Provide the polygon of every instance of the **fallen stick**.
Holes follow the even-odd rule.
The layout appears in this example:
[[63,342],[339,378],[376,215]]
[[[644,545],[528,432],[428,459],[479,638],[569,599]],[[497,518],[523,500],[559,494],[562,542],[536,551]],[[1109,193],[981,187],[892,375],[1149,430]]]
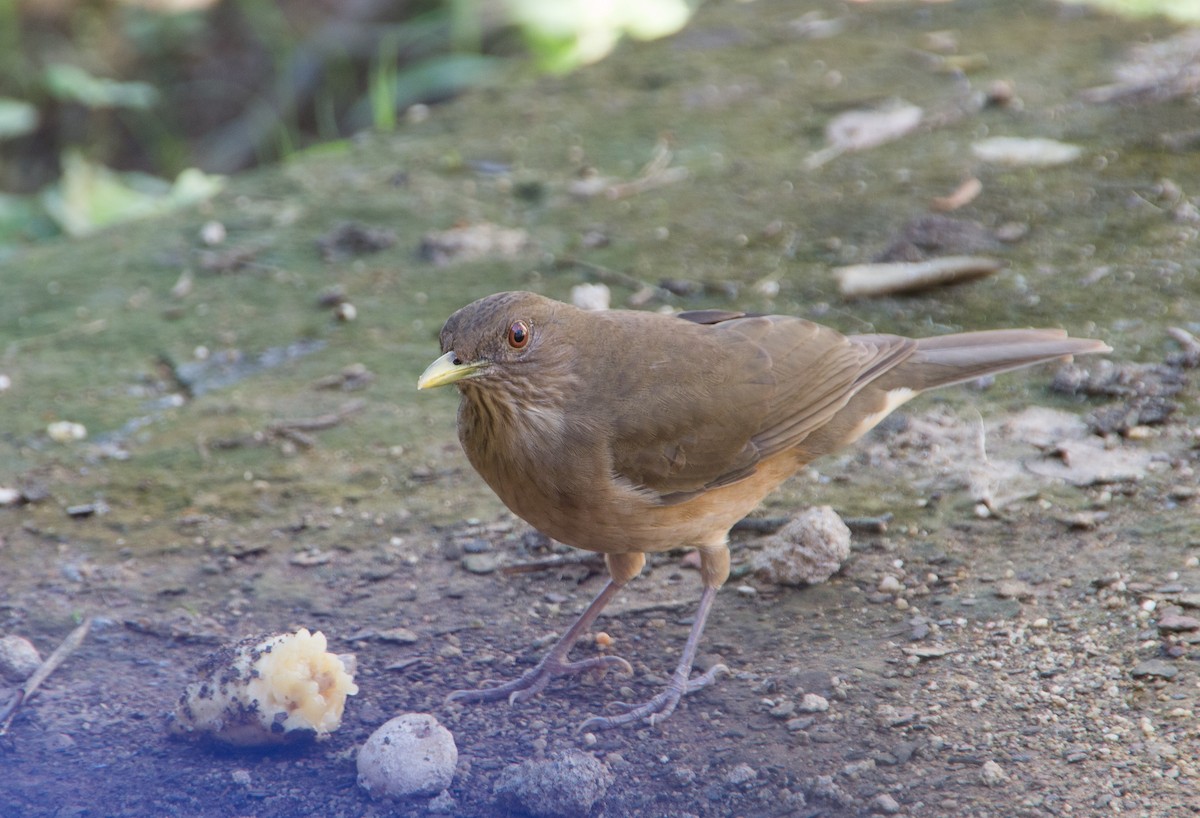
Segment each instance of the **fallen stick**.
[[944,285],[963,282],[993,274],[1004,266],[1002,261],[986,257],[964,256],[948,256],[919,262],[858,264],[840,267],[834,270],[841,296],[851,299],[911,292]]
[[89,631],[92,620],[89,616],[84,622],[71,632],[68,636],[15,693],[10,700],[0,710],[0,736],[6,735],[18,710],[23,703],[31,698],[45,679],[60,666],[73,651],[79,647]]

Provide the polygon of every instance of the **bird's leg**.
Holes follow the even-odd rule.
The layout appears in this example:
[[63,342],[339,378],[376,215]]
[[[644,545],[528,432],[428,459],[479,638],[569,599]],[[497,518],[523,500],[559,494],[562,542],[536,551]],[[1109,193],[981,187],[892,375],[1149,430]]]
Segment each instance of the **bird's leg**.
[[511,682],[477,690],[460,690],[449,694],[447,701],[464,702],[492,701],[507,697],[511,704],[524,701],[543,691],[553,678],[593,671],[605,671],[616,668],[630,675],[633,670],[626,660],[617,656],[598,656],[573,662],[566,661],[568,654],[578,640],[593,624],[598,615],[628,580],[639,573],[644,561],[644,554],[628,554],[605,555],[612,578],[536,666]]
[[645,718],[652,725],[667,718],[675,709],[682,696],[711,684],[718,673],[729,671],[724,664],[717,664],[698,677],[690,678],[691,669],[709,611],[717,591],[716,587],[704,587],[699,607],[680,660],[667,687],[655,697],[618,715],[609,717],[597,716],[587,720],[578,728],[583,731],[609,728],[630,724]]
[[710,610],[720,585],[727,579],[729,570],[729,554],[723,543],[719,549],[701,550],[701,571],[704,587],[696,615],[690,630],[683,652],[667,687],[655,697],[616,716],[599,716],[590,718],[580,725],[579,730],[605,729],[634,723],[644,718],[652,725],[666,719],[674,710],[683,696],[711,684],[719,673],[729,671],[725,665],[717,664],[698,677],[690,678],[692,666]]

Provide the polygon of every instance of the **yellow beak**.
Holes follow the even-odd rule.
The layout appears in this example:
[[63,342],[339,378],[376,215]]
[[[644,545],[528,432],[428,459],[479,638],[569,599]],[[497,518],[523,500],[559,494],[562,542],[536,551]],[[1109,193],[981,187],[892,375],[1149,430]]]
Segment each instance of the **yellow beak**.
[[456,355],[454,351],[450,351],[432,362],[418,379],[417,388],[421,390],[434,388],[446,385],[479,375],[487,366],[486,362],[455,363]]

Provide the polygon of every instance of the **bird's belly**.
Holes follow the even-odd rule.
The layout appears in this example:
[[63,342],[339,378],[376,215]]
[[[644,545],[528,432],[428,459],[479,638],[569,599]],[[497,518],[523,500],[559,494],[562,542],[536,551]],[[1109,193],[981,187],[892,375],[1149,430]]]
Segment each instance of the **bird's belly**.
[[542,533],[571,546],[600,553],[657,552],[686,547],[715,547],[725,543],[729,529],[759,504],[760,500],[795,472],[797,464],[794,457],[784,454],[763,462],[753,474],[736,483],[700,493],[682,502],[664,506],[651,494],[610,481],[598,490],[575,492],[556,486],[552,481],[536,487],[527,482],[514,489],[514,483],[506,480],[489,483],[500,498],[511,510]]

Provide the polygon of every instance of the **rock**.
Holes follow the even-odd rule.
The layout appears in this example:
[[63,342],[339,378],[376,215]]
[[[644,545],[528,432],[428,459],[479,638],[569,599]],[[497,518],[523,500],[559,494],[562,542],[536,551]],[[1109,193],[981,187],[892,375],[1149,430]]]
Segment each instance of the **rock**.
[[818,694],[810,693],[806,693],[797,707],[800,712],[807,713],[824,712],[829,709],[829,705],[828,700]]
[[898,578],[889,574],[883,576],[878,585],[878,592],[885,594],[898,594],[905,588]]
[[501,562],[500,555],[493,553],[479,553],[475,554],[468,554],[463,557],[461,563],[463,568],[471,573],[478,574],[490,574],[497,570]]
[[524,229],[509,229],[485,222],[458,226],[442,231],[430,231],[422,237],[419,252],[420,257],[440,267],[451,264],[486,259],[508,259],[515,258],[530,246],[529,234]]
[[458,755],[453,735],[430,714],[408,713],[391,719],[376,730],[359,749],[357,758],[358,784],[374,798],[399,798],[436,795],[451,785],[456,770]]
[[449,792],[444,790],[430,801],[426,808],[429,813],[434,814],[456,815],[460,814],[459,806],[457,802]]
[[607,766],[594,757],[579,750],[568,750],[543,761],[529,760],[517,765],[511,765],[501,773],[494,788],[494,794],[498,802],[507,808],[523,810],[538,818],[575,818],[589,813],[596,803],[603,798],[613,780],[613,775]]
[[1171,663],[1161,659],[1152,659],[1141,662],[1131,670],[1131,675],[1136,678],[1153,678],[1172,679],[1178,674],[1178,668]]
[[1083,155],[1083,149],[1079,146],[1046,138],[1030,138],[995,136],[977,141],[971,145],[972,153],[978,158],[989,163],[1018,167],[1045,167],[1069,163]]
[[744,763],[739,763],[729,770],[724,777],[724,782],[728,787],[735,788],[743,788],[758,777],[755,769],[749,765]]
[[25,681],[41,666],[42,660],[35,646],[28,640],[23,637],[12,635],[0,638],[0,677],[16,683]]
[[1003,599],[1016,599],[1020,600],[1030,598],[1034,596],[1033,588],[1027,582],[1017,579],[1006,579],[996,582],[994,590],[996,596]]
[[896,799],[890,795],[885,793],[881,793],[874,798],[871,803],[871,808],[873,812],[891,815],[900,812],[900,806]]
[[82,440],[87,437],[86,427],[79,423],[67,421],[58,421],[49,424],[46,431],[51,440],[60,443],[67,444]]
[[987,760],[982,766],[980,772],[980,781],[986,786],[992,787],[1000,785],[1008,780],[1008,775],[1001,766],[995,760]]
[[792,717],[796,710],[796,706],[794,702],[789,701],[785,701],[776,705],[769,710],[769,715],[776,719],[787,720]]
[[1200,620],[1194,617],[1171,613],[1166,613],[1159,618],[1157,625],[1159,630],[1165,632],[1177,632],[1192,631],[1200,628]]
[[809,509],[795,517],[777,533],[767,539],[762,550],[754,556],[750,567],[764,579],[777,584],[792,585],[813,584],[823,582],[838,571],[850,552],[850,530],[832,508],[824,506]]
[[575,306],[585,310],[600,311],[609,309],[611,302],[611,293],[609,287],[601,283],[590,283],[573,286],[571,290],[571,303]]

